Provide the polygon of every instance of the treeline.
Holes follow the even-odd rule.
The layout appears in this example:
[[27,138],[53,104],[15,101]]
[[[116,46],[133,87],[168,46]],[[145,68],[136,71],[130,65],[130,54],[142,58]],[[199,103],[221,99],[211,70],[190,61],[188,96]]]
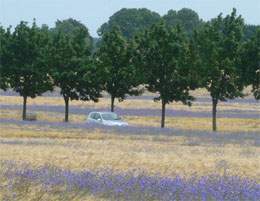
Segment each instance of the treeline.
[[164,18],[146,9],[123,9],[110,18],[109,22],[102,25],[98,32],[102,38],[98,41],[93,39],[90,35],[87,28],[81,23],[72,19],[56,22],[55,28],[48,28],[45,24],[40,27],[34,22],[30,27],[26,22],[22,22],[13,29],[0,27],[0,88],[5,90],[9,88],[19,93],[23,98],[23,119],[26,120],[26,105],[28,97],[34,98],[56,87],[60,88],[60,92],[64,99],[65,105],[65,121],[69,121],[69,102],[73,100],[93,101],[97,102],[100,97],[102,91],[106,91],[111,97],[111,111],[114,111],[115,98],[122,102],[129,95],[141,95],[144,88],[159,95],[153,100],[161,102],[162,110],[161,127],[165,127],[165,113],[167,104],[174,102],[181,102],[190,106],[194,98],[189,92],[198,88],[206,88],[212,99],[212,130],[217,131],[216,115],[218,102],[239,97],[244,97],[243,89],[248,86],[252,86],[252,93],[256,99],[260,99],[260,28],[250,32],[250,37],[245,38],[245,33],[246,26],[242,17],[237,15],[235,9],[227,16],[220,15],[208,22],[203,22],[194,11],[185,8],[180,11],[170,11]]
[[[106,32],[110,31],[114,26],[118,26],[122,34],[125,38],[130,39],[134,37],[136,33],[141,32],[148,28],[152,25],[158,23],[162,18],[167,26],[168,27],[173,27],[177,25],[180,25],[188,36],[191,36],[194,30],[199,28],[208,22],[203,21],[199,16],[194,10],[188,8],[184,8],[178,11],[173,10],[169,10],[168,13],[162,16],[155,12],[153,12],[145,8],[141,9],[128,9],[124,8],[117,12],[109,18],[108,22],[103,24],[98,30],[98,34],[101,35]],[[244,33],[243,40],[247,40],[253,36],[258,28],[260,28],[260,25],[251,25],[245,24],[243,28]]]

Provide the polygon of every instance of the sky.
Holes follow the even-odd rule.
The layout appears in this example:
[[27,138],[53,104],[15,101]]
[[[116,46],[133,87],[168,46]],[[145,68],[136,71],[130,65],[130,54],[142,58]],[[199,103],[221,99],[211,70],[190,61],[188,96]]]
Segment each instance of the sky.
[[232,8],[236,8],[239,14],[241,14],[247,24],[255,24],[260,25],[260,0],[0,0],[0,24],[6,27],[10,25],[15,26],[22,20],[24,21],[31,22],[35,18],[38,25],[45,24],[53,27],[57,19],[61,20],[69,18],[73,18],[80,21],[87,26],[92,36],[97,37],[97,30],[103,23],[108,21],[109,17],[122,8],[147,8],[162,15],[166,14],[168,10],[172,9],[174,10],[178,10],[182,8],[190,8],[196,11],[203,20],[208,20],[215,17],[220,13],[227,14],[231,12]]

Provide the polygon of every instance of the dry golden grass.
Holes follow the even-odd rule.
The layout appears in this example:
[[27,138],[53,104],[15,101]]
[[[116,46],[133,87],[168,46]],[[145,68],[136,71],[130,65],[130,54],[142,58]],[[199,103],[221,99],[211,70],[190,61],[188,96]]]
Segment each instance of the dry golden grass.
[[[209,97],[210,95],[210,93],[204,88],[201,88],[191,91],[191,95],[193,95],[195,97]],[[252,88],[253,87],[250,86],[246,87],[243,91],[243,93],[249,97],[253,98],[253,97],[251,92]]]
[[[252,119],[232,118],[218,118],[217,120],[218,126],[218,130],[220,131],[237,132],[244,132],[259,131],[260,133],[260,120],[258,119]],[[210,131],[212,128],[212,123],[210,118],[199,118],[181,117],[175,118],[171,117],[167,117],[165,123],[167,128],[168,127],[182,129],[191,130]],[[129,123],[133,125],[144,126],[155,126],[159,127],[160,125],[160,117],[152,117],[126,116],[125,118]]]
[[[11,139],[20,138],[49,138],[54,139],[52,138],[67,139],[75,139],[79,138],[80,139],[84,138],[84,135],[80,133],[80,130],[76,132],[77,131],[73,132],[73,130],[69,130],[68,132],[65,131],[61,132],[60,130],[52,129],[48,128],[48,129],[47,133],[45,129],[38,128],[37,126],[30,126],[22,127],[9,124],[5,124],[7,125],[1,125],[2,132],[1,130],[0,135],[0,137],[5,138],[13,138]],[[90,137],[92,136],[87,136]]]
[[[240,132],[247,132],[254,131],[252,132],[260,131],[260,119],[253,119],[231,118],[217,118],[218,126],[219,131]],[[211,118],[202,118],[180,117],[166,117],[166,127],[182,129],[191,130],[196,130],[209,131],[212,129]],[[138,126],[151,126],[160,127],[160,117],[131,116],[126,116],[122,117],[131,125]],[[44,121],[55,122],[62,122],[64,119],[64,113],[46,112],[36,112],[38,120]],[[21,111],[15,110],[0,110],[0,118],[7,119],[12,119],[21,120]],[[86,115],[82,115],[70,114],[70,121],[76,123],[84,123],[86,120]]]
[[[221,169],[216,170],[216,166],[219,161],[224,160],[229,164],[228,172],[232,174],[246,176],[254,178],[260,178],[260,148],[252,146],[229,144],[222,146],[217,146],[213,144],[203,144],[190,146],[188,138],[180,137],[152,136],[130,136],[106,135],[98,131],[91,133],[70,130],[64,133],[53,130],[41,132],[34,129],[19,130],[11,129],[7,126],[2,128],[1,136],[7,136],[14,135],[16,139],[6,138],[0,138],[2,140],[17,140],[24,143],[12,144],[0,143],[0,160],[11,160],[30,163],[34,166],[40,166],[45,164],[49,164],[64,168],[75,170],[79,170],[86,169],[90,170],[105,169],[111,169],[116,172],[133,171],[144,171],[150,174],[154,174],[159,173],[163,175],[172,176],[177,174],[188,176],[195,174],[202,175],[216,173],[217,170],[221,174]],[[32,131],[37,135],[43,138],[33,139],[28,137],[32,135]],[[56,139],[44,138],[42,137],[56,137]],[[23,137],[27,138],[18,138],[18,136]]]
[[[122,102],[115,101],[116,107],[125,108],[145,109],[146,108],[161,109],[161,104],[152,100],[133,100],[129,99]],[[188,111],[207,111],[211,113],[212,107],[210,102],[206,103],[194,102],[192,107],[187,106],[180,103],[172,103],[167,105],[167,109],[183,110]],[[260,111],[260,106],[245,103],[241,104],[237,103],[219,103],[218,108],[219,111],[224,110],[229,110],[252,111]],[[33,105],[59,105],[64,106],[64,100],[60,97],[38,97],[34,99],[28,98],[28,106]],[[98,103],[91,102],[75,101],[70,102],[70,105],[84,108],[85,107],[89,107],[94,109],[101,108],[110,108],[110,98],[101,98]],[[22,105],[22,98],[14,96],[0,96],[0,104],[15,104]]]
[[[37,115],[37,120],[53,122],[60,122],[64,121],[64,115],[63,113],[53,112],[44,112],[38,111],[34,113],[38,114]],[[21,120],[22,116],[22,111],[18,110],[0,110],[0,119],[12,119]],[[81,122],[81,123],[87,120],[87,116],[86,115],[70,114],[69,116],[70,122]]]

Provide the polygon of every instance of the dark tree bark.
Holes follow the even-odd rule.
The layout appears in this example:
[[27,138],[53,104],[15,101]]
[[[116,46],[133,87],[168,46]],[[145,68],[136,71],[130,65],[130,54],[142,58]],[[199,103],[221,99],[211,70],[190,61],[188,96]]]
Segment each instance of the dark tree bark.
[[164,100],[162,100],[162,110],[161,123],[161,128],[164,128],[165,126],[165,114],[166,104]]
[[212,101],[212,129],[215,133],[217,130],[217,118],[216,120],[217,116],[216,118],[217,112],[217,108],[218,100],[213,98]]
[[111,96],[111,112],[114,112],[114,105],[115,97],[113,96]]
[[65,105],[65,122],[68,122],[69,120],[69,98],[68,97],[64,97]]
[[26,116],[27,104],[27,96],[23,96],[23,108],[22,119],[25,120],[26,120]]

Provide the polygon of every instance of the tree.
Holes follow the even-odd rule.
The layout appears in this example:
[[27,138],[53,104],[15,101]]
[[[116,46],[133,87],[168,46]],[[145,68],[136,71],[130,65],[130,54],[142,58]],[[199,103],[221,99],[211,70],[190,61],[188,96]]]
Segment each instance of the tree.
[[260,26],[258,25],[259,26],[255,25],[245,25],[244,34],[244,40],[248,40],[252,38],[256,33],[257,30],[260,29]]
[[192,9],[184,8],[178,11],[170,10],[169,10],[167,14],[163,16],[163,18],[168,26],[170,27],[174,27],[177,25],[182,26],[182,27],[186,32],[189,36],[191,36],[194,30],[197,29],[202,26],[203,22],[200,18],[199,20],[199,15],[194,11]]
[[93,48],[92,52],[93,54],[97,51],[100,46],[101,42],[101,38],[93,38]]
[[51,57],[52,75],[55,85],[61,89],[61,95],[63,96],[65,104],[65,122],[69,122],[69,101],[76,100],[82,100],[87,101],[92,100],[97,102],[100,95],[101,87],[100,83],[99,76],[97,76],[98,69],[94,66],[90,57],[92,44],[90,42],[91,40],[89,35],[88,30],[85,26],[78,26],[69,28],[70,31],[63,31],[68,30],[63,27],[69,22],[63,20],[64,26],[58,22],[53,35],[52,47],[51,52],[52,56]]
[[160,15],[156,13],[144,8],[140,9],[128,9],[124,8],[112,15],[107,23],[104,24],[99,28],[98,33],[101,37],[105,32],[110,32],[113,28],[113,27],[117,26],[122,33],[124,37],[128,39],[132,39],[136,34],[143,31],[148,28],[152,25],[160,21]]
[[7,40],[6,36],[6,32],[4,28],[0,26],[0,89],[6,89],[7,85],[6,83],[6,79],[7,79],[5,74],[4,71],[3,64],[4,66],[3,61],[4,63],[3,59],[4,60],[3,58],[5,50],[6,52],[5,48]]
[[114,102],[117,97],[120,102],[124,100],[127,94],[130,95],[137,95],[141,92],[137,89],[138,83],[139,85],[137,70],[134,66],[132,56],[133,58],[133,45],[125,40],[120,31],[116,26],[113,30],[104,34],[101,43],[101,45],[95,56],[96,63],[99,69],[102,69],[103,75],[104,85],[104,89],[110,94],[111,98],[111,111],[114,112]]
[[8,70],[8,65],[9,67],[13,58],[10,52],[10,48],[8,48],[10,45],[12,35],[11,32],[11,27],[7,28],[6,30],[2,27],[0,27],[0,89],[6,90],[6,89],[10,87],[9,81],[10,81],[7,70]]
[[10,36],[9,41],[6,47],[6,52],[4,60],[4,70],[8,76],[10,87],[15,91],[19,93],[23,98],[23,112],[22,117],[24,121],[26,118],[26,114],[27,98],[29,97],[34,98],[39,95],[47,91],[52,89],[52,84],[49,73],[49,69],[46,62],[48,51],[49,37],[37,26],[35,20],[30,28],[27,23],[22,21],[15,29],[14,31]]
[[166,105],[174,101],[178,102],[179,101],[185,104],[191,105],[193,98],[189,93],[189,89],[195,89],[196,83],[192,77],[192,70],[189,64],[191,52],[189,50],[189,45],[184,33],[179,26],[173,29],[168,29],[163,21],[158,24],[154,25],[151,29],[146,31],[141,37],[137,38],[137,55],[140,67],[142,68],[144,75],[146,87],[150,92],[158,92],[160,95],[153,100],[157,101],[161,101],[162,106],[161,123],[161,128],[165,127],[165,115]]
[[208,23],[199,31],[194,35],[201,61],[200,64],[200,70],[201,80],[204,86],[210,93],[212,100],[212,123],[213,131],[217,130],[216,116],[218,101],[225,101],[228,99],[232,99],[243,96],[242,90],[244,89],[238,75],[239,53],[241,47],[243,36],[243,27],[244,25],[242,17],[236,15],[236,10],[234,9],[232,13],[224,18],[220,15],[215,19]]
[[260,98],[260,27],[256,32],[254,36],[248,41],[243,45],[242,54],[240,58],[242,58],[241,64],[241,74],[242,80],[245,84],[246,86],[251,85],[252,85],[252,91],[256,99],[259,100]]
[[87,45],[90,51],[92,50],[93,46],[93,39],[90,35],[87,28],[86,29],[85,25],[78,21],[74,19],[70,18],[62,21],[58,20],[57,21],[55,24],[55,28],[51,29],[51,32],[55,35],[56,32],[56,36],[59,32],[61,32],[68,36],[72,36],[76,33],[74,32],[78,32],[78,30],[82,30],[84,32],[85,36],[85,42]]

